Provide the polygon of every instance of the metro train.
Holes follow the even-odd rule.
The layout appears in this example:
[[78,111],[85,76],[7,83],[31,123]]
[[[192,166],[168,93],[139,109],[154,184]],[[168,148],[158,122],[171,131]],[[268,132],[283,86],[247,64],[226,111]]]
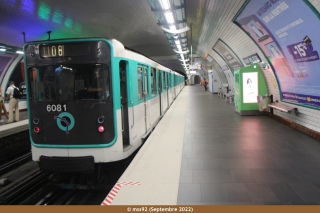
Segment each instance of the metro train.
[[50,173],[79,173],[84,174],[92,173],[106,163],[120,161],[126,159],[142,145],[146,137],[157,124],[184,87],[184,76],[179,74],[140,54],[124,47],[119,41],[113,39],[87,38],[85,39],[69,39],[31,42],[25,44],[24,48],[25,58],[25,70],[27,93],[30,139],[32,144],[32,157],[34,161],[38,161],[41,170]]

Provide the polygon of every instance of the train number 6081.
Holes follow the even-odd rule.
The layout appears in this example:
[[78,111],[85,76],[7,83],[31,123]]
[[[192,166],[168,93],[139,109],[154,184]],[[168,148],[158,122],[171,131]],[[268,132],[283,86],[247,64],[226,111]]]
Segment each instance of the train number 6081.
[[47,105],[46,110],[47,108],[47,112],[52,112],[50,111],[54,112],[56,111],[58,112],[65,111],[63,112],[67,111],[67,107],[66,104],[62,105],[58,104],[59,105],[54,105],[54,104],[52,105]]

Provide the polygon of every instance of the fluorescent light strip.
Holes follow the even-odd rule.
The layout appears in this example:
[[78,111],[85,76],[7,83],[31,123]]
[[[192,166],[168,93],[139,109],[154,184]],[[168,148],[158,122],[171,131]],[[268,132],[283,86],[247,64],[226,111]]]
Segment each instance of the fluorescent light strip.
[[167,12],[165,13],[164,14],[166,19],[169,24],[174,24],[174,18],[172,12]]
[[24,54],[24,52],[20,51],[16,51],[16,53],[20,54]]
[[162,9],[166,10],[170,9],[170,5],[168,0],[159,0],[160,2],[160,6],[161,4]]
[[1,47],[0,51],[6,51],[6,49],[2,48]]

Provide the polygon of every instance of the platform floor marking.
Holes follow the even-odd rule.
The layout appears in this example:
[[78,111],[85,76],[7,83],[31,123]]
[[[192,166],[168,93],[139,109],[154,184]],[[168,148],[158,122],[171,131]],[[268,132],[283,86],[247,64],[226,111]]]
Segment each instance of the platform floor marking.
[[133,181],[142,183],[139,187],[124,187],[119,191],[117,195],[113,200],[111,205],[176,205],[178,196],[179,184],[182,156],[183,143],[187,110],[187,104],[189,91],[189,87],[185,87],[156,127],[143,146],[139,151],[129,166],[117,182],[124,182]]
[[140,182],[117,182],[115,186],[113,188],[109,193],[105,199],[102,203],[101,205],[110,205],[119,191],[123,185],[140,185]]

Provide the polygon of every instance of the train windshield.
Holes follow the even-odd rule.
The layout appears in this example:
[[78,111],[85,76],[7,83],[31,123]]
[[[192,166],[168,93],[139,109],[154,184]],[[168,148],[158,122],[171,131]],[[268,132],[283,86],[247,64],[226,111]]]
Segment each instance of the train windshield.
[[107,99],[110,95],[110,78],[108,66],[103,64],[76,64],[72,65],[68,64],[69,65],[52,65],[48,66],[32,67],[28,69],[29,89],[29,97],[30,101],[35,102],[60,101],[68,101],[91,100],[95,99],[100,100]]

